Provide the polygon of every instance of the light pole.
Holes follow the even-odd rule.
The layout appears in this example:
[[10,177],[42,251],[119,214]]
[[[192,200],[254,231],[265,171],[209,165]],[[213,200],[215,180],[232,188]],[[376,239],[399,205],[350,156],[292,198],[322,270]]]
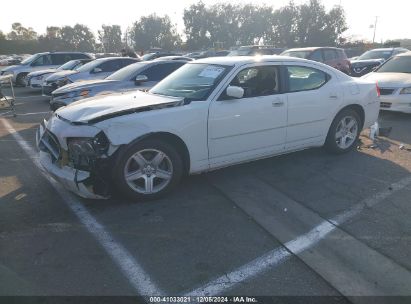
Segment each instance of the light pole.
[[373,44],[375,43],[376,31],[378,19],[378,16],[376,16],[375,19],[374,29],[373,38]]

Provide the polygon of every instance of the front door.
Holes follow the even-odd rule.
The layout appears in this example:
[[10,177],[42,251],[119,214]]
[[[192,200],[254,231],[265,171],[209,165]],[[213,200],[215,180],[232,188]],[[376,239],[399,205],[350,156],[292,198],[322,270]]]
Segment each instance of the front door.
[[283,93],[280,80],[280,65],[261,65],[245,67],[234,76],[229,85],[242,87],[244,91],[244,97],[238,99],[227,97],[225,88],[220,97],[211,103],[209,113],[208,137],[210,166],[215,167],[265,156],[283,151],[285,142],[287,118],[287,102],[286,97]]

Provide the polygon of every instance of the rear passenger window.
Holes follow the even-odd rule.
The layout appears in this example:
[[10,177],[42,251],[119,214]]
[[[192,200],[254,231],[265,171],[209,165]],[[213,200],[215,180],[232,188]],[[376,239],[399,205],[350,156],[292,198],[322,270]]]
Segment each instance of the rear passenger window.
[[323,51],[324,53],[324,57],[325,61],[327,61],[334,60],[338,58],[337,54],[335,50],[330,50],[328,49],[327,51],[327,49]]
[[321,50],[318,50],[313,52],[309,59],[314,60],[312,61],[323,62],[323,58]]
[[321,87],[330,79],[329,75],[319,70],[307,67],[299,66],[287,66],[288,76],[288,92],[297,92],[304,91],[313,90],[317,89]]
[[53,65],[62,65],[67,62],[71,60],[71,58],[70,54],[52,54],[51,57]]
[[121,60],[111,60],[103,63],[98,67],[103,70],[101,71],[103,72],[113,72],[118,70],[123,67]]

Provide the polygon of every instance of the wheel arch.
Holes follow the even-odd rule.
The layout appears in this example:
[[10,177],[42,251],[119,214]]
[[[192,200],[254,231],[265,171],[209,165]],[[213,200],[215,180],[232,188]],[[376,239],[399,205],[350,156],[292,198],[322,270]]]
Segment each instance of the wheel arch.
[[347,105],[338,111],[334,117],[334,118],[340,113],[345,110],[350,109],[354,110],[360,117],[361,121],[361,129],[360,127],[361,131],[363,127],[365,122],[365,111],[363,107],[361,105],[357,104],[349,104],[351,105]]
[[151,139],[157,139],[165,141],[170,144],[177,148],[177,150],[181,153],[184,166],[184,173],[187,174],[189,173],[191,164],[190,155],[188,148],[185,142],[178,136],[172,133],[168,132],[158,131],[160,132],[154,132],[148,133],[137,138],[125,146],[131,145],[144,140]]

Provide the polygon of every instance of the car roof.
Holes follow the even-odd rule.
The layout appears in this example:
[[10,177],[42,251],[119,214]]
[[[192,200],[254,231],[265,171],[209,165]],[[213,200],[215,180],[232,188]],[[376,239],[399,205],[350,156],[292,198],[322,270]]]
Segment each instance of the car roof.
[[387,51],[402,50],[407,50],[406,48],[398,47],[392,47],[390,48],[377,48],[369,50],[370,51]]
[[105,58],[100,58],[93,60],[96,61],[108,61],[118,59],[128,59],[133,60],[137,62],[141,60],[139,58],[127,57],[103,57]]
[[342,50],[341,48],[331,47],[307,47],[305,48],[296,48],[285,50],[285,52],[294,51],[292,52],[297,51],[313,51],[321,49],[327,49]]
[[285,61],[290,62],[302,62],[300,63],[308,62],[308,60],[304,59],[285,56],[273,55],[263,55],[261,56],[239,56],[217,57],[212,57],[201,59],[194,61],[188,62],[189,64],[204,63],[210,64],[229,65],[231,66],[238,65],[250,64],[258,62],[281,62]]

